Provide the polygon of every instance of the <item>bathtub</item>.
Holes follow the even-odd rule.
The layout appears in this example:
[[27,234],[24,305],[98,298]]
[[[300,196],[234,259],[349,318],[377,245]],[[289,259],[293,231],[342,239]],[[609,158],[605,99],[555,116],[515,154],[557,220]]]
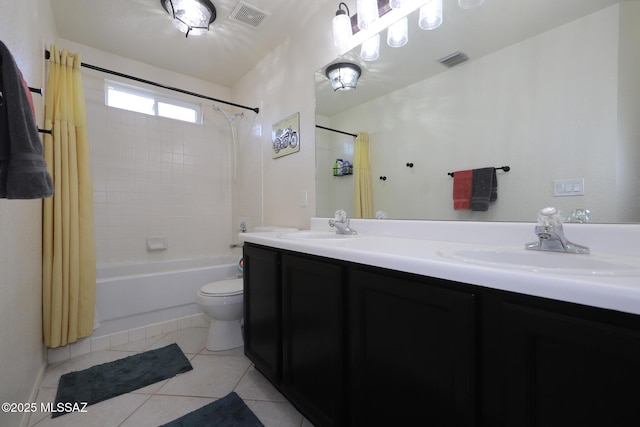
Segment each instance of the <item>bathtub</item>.
[[94,336],[109,334],[200,313],[196,302],[196,294],[200,287],[207,283],[237,277],[241,274],[237,266],[237,255],[223,255],[215,257],[134,264],[119,264],[96,266],[96,313],[100,325],[94,332]]

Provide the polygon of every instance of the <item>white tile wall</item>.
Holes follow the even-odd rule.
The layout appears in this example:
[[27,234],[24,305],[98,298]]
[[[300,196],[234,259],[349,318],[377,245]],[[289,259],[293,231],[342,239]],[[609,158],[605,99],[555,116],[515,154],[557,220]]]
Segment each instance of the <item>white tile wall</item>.
[[[230,167],[231,139],[229,126],[225,119],[204,106],[204,125],[198,125],[111,108],[104,105],[104,82],[102,77],[83,76],[87,109],[94,190],[96,244],[97,263],[140,262],[214,255],[227,252],[231,239],[231,190],[232,180]],[[146,251],[146,237],[167,237],[169,244],[166,251]]]

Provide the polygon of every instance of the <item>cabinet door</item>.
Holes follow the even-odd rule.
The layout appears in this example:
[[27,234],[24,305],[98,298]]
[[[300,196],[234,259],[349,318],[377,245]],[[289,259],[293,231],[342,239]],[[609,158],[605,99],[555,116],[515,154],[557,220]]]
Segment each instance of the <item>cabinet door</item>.
[[315,426],[327,426],[340,425],[344,411],[343,337],[342,302],[343,284],[341,267],[322,260],[283,254],[282,263],[283,307],[283,392],[307,417]]
[[476,417],[476,382],[475,299],[473,293],[444,288],[449,284],[441,280],[367,269],[353,269],[350,277],[349,290],[349,333],[351,385],[351,425],[426,426],[474,426]]
[[[545,308],[526,306],[504,301],[502,315],[502,359],[503,371],[498,378],[502,382],[502,408],[505,418],[504,426],[518,426],[563,427],[572,426],[589,427],[640,426],[640,332],[636,329],[609,323],[601,319],[589,319],[589,312],[604,313],[601,309],[584,308],[584,315],[562,313]],[[611,316],[627,316],[620,313],[611,312]]]
[[244,249],[244,328],[245,354],[268,379],[276,384],[280,381],[281,337],[280,329],[281,297],[279,279],[279,254],[274,251],[245,244]]

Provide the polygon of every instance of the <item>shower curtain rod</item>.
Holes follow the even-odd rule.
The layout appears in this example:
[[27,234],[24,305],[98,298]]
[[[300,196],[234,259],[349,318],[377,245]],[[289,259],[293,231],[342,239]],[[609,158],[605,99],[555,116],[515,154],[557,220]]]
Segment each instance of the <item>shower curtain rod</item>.
[[319,128],[330,131],[346,135],[353,136],[351,137],[357,138],[358,135],[356,134],[346,132],[330,128],[319,125],[316,125],[317,128]]
[[[257,115],[259,112],[259,107],[254,108],[215,98],[193,92],[170,86],[148,80],[111,70],[89,64],[83,62],[80,66],[87,68],[136,81],[158,87],[205,99],[222,103],[240,108],[254,111]],[[50,59],[50,51],[45,50],[45,59]]]

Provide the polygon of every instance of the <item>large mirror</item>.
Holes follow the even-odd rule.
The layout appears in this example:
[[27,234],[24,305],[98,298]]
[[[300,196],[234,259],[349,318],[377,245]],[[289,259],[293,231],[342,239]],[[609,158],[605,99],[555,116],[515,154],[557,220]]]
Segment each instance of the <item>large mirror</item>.
[[[434,31],[419,30],[417,11],[409,15],[409,42],[400,49],[386,46],[386,30],[381,33],[380,59],[369,63],[359,58],[359,47],[332,62],[353,62],[363,69],[355,90],[334,92],[323,68],[316,73],[316,123],[316,149],[317,215],[330,217],[337,208],[353,212],[353,175],[332,176],[336,158],[353,162],[355,133],[368,133],[374,211],[383,211],[388,218],[403,219],[515,221],[533,221],[540,207],[557,206],[568,214],[575,209],[589,209],[592,223],[640,223],[640,0],[487,0],[478,9],[460,10],[456,0],[444,0],[444,23]],[[453,179],[448,173],[459,170],[509,166],[510,172],[497,171],[497,198],[486,211],[454,210],[452,197]],[[465,52],[469,60],[450,69],[437,60],[457,51]],[[584,195],[572,194],[575,183],[582,184]],[[348,6],[354,12],[355,0]]]

